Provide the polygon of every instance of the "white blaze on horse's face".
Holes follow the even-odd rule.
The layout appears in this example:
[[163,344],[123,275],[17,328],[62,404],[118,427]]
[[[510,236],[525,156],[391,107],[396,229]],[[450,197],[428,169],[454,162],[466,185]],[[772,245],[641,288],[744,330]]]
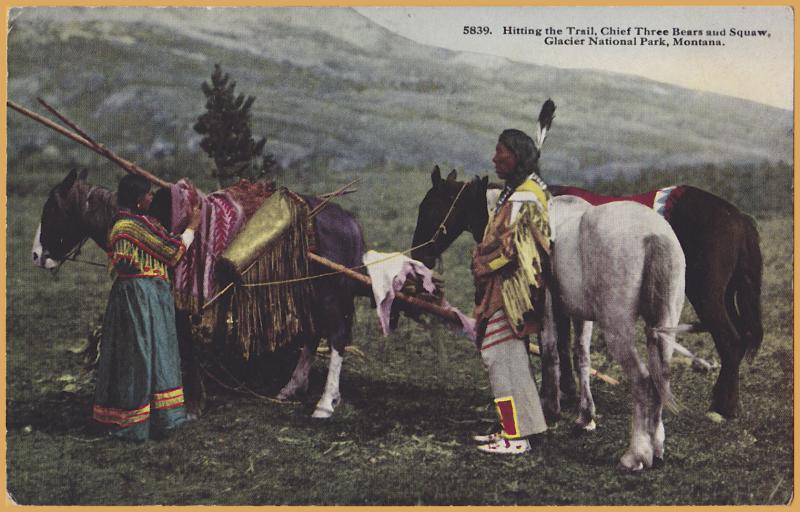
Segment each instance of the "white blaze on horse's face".
[[57,262],[50,258],[49,258],[41,244],[40,238],[41,232],[41,224],[39,224],[34,237],[32,251],[32,261],[34,266],[46,269],[52,269],[58,266]]

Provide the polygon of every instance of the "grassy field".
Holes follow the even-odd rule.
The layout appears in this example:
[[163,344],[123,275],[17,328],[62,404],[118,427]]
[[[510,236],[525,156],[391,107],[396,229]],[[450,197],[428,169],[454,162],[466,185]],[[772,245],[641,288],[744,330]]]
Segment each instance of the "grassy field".
[[[309,418],[324,383],[327,359],[319,358],[312,369],[310,396],[304,402],[284,404],[211,386],[207,413],[168,439],[136,445],[97,438],[89,428],[93,383],[77,352],[103,309],[111,283],[102,269],[75,263],[65,265],[55,277],[30,265],[30,244],[47,191],[67,170],[49,173],[22,166],[10,171],[8,202],[7,403],[8,491],[17,503],[50,505],[199,504],[485,505],[604,504],[782,504],[793,494],[792,222],[789,204],[783,212],[752,212],[758,219],[765,266],[763,300],[765,339],[757,358],[742,368],[741,416],[718,424],[705,417],[715,373],[695,372],[684,358],[676,357],[673,364],[673,389],[684,410],[678,415],[666,414],[666,465],[639,475],[619,474],[614,466],[625,447],[630,424],[629,389],[625,382],[617,386],[593,382],[600,424],[595,433],[573,436],[569,413],[547,433],[545,444],[522,458],[497,458],[475,451],[468,436],[491,429],[494,419],[487,379],[472,343],[433,321],[420,325],[404,319],[396,332],[384,339],[368,300],[359,298],[354,343],[362,353],[347,356],[342,376],[343,403],[330,421]],[[369,249],[402,250],[410,245],[417,205],[429,185],[429,170],[387,168],[290,180],[293,189],[303,192],[330,191],[360,174],[359,192],[340,200],[360,218]],[[445,256],[441,270],[446,278],[448,300],[469,311],[472,292],[467,260],[473,241],[463,236]],[[680,340],[703,358],[718,360],[709,335],[690,335]],[[621,369],[606,358],[604,343],[596,340],[592,366],[621,379]],[[276,376],[255,390],[266,396],[282,384]],[[83,257],[103,262],[103,253],[88,245]],[[113,183],[119,172],[91,180]],[[540,372],[538,359],[532,359],[537,376]]]

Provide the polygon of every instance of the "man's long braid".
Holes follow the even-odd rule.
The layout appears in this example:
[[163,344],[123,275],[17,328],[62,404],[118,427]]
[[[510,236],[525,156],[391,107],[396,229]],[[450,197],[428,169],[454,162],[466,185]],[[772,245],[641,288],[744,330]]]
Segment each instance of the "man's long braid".
[[515,191],[516,187],[506,183],[506,184],[500,194],[495,208],[495,214],[498,211],[513,193]]

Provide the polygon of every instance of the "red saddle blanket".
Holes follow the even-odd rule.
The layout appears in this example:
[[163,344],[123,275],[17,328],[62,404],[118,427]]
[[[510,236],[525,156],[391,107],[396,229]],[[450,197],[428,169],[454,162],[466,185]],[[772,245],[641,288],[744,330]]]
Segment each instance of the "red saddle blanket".
[[567,195],[576,196],[581,198],[593,205],[600,205],[612,202],[621,201],[630,201],[637,202],[653,209],[669,221],[671,211],[674,204],[682,194],[687,186],[671,186],[635,195],[623,196],[609,196],[597,194],[591,191],[571,186],[552,186],[550,189],[554,196]]

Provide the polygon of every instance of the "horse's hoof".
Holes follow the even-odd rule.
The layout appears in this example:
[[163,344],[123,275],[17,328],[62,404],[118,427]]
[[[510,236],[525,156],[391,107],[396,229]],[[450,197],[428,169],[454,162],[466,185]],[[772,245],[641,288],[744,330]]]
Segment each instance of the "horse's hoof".
[[288,401],[298,396],[298,388],[294,388],[286,386],[276,395],[275,399],[283,401]]
[[317,407],[313,413],[312,418],[322,419],[326,419],[331,417],[333,413],[333,409],[329,409],[320,407]]
[[546,422],[548,425],[552,424],[556,424],[560,421],[561,417],[560,411],[556,412],[549,411],[547,410],[543,410]]
[[571,428],[570,433],[572,437],[577,438],[588,434],[596,430],[597,424],[592,420],[589,424],[585,424],[578,422],[574,423]]
[[622,473],[631,474],[639,474],[643,471],[644,467],[643,463],[639,462],[632,466],[628,466],[621,462],[617,466],[617,470]]
[[203,408],[199,406],[194,405],[186,406],[186,416],[187,420],[192,421],[200,418],[203,412]]
[[696,358],[692,360],[691,366],[693,370],[706,372],[711,371],[714,367],[713,365],[704,359],[700,358]]
[[725,418],[720,414],[714,411],[710,411],[706,413],[706,417],[710,420],[715,423],[721,423],[723,422]]
[[619,471],[627,473],[640,473],[645,467],[645,458],[643,461],[643,456],[638,456],[631,452],[628,452],[621,457],[617,467]]

